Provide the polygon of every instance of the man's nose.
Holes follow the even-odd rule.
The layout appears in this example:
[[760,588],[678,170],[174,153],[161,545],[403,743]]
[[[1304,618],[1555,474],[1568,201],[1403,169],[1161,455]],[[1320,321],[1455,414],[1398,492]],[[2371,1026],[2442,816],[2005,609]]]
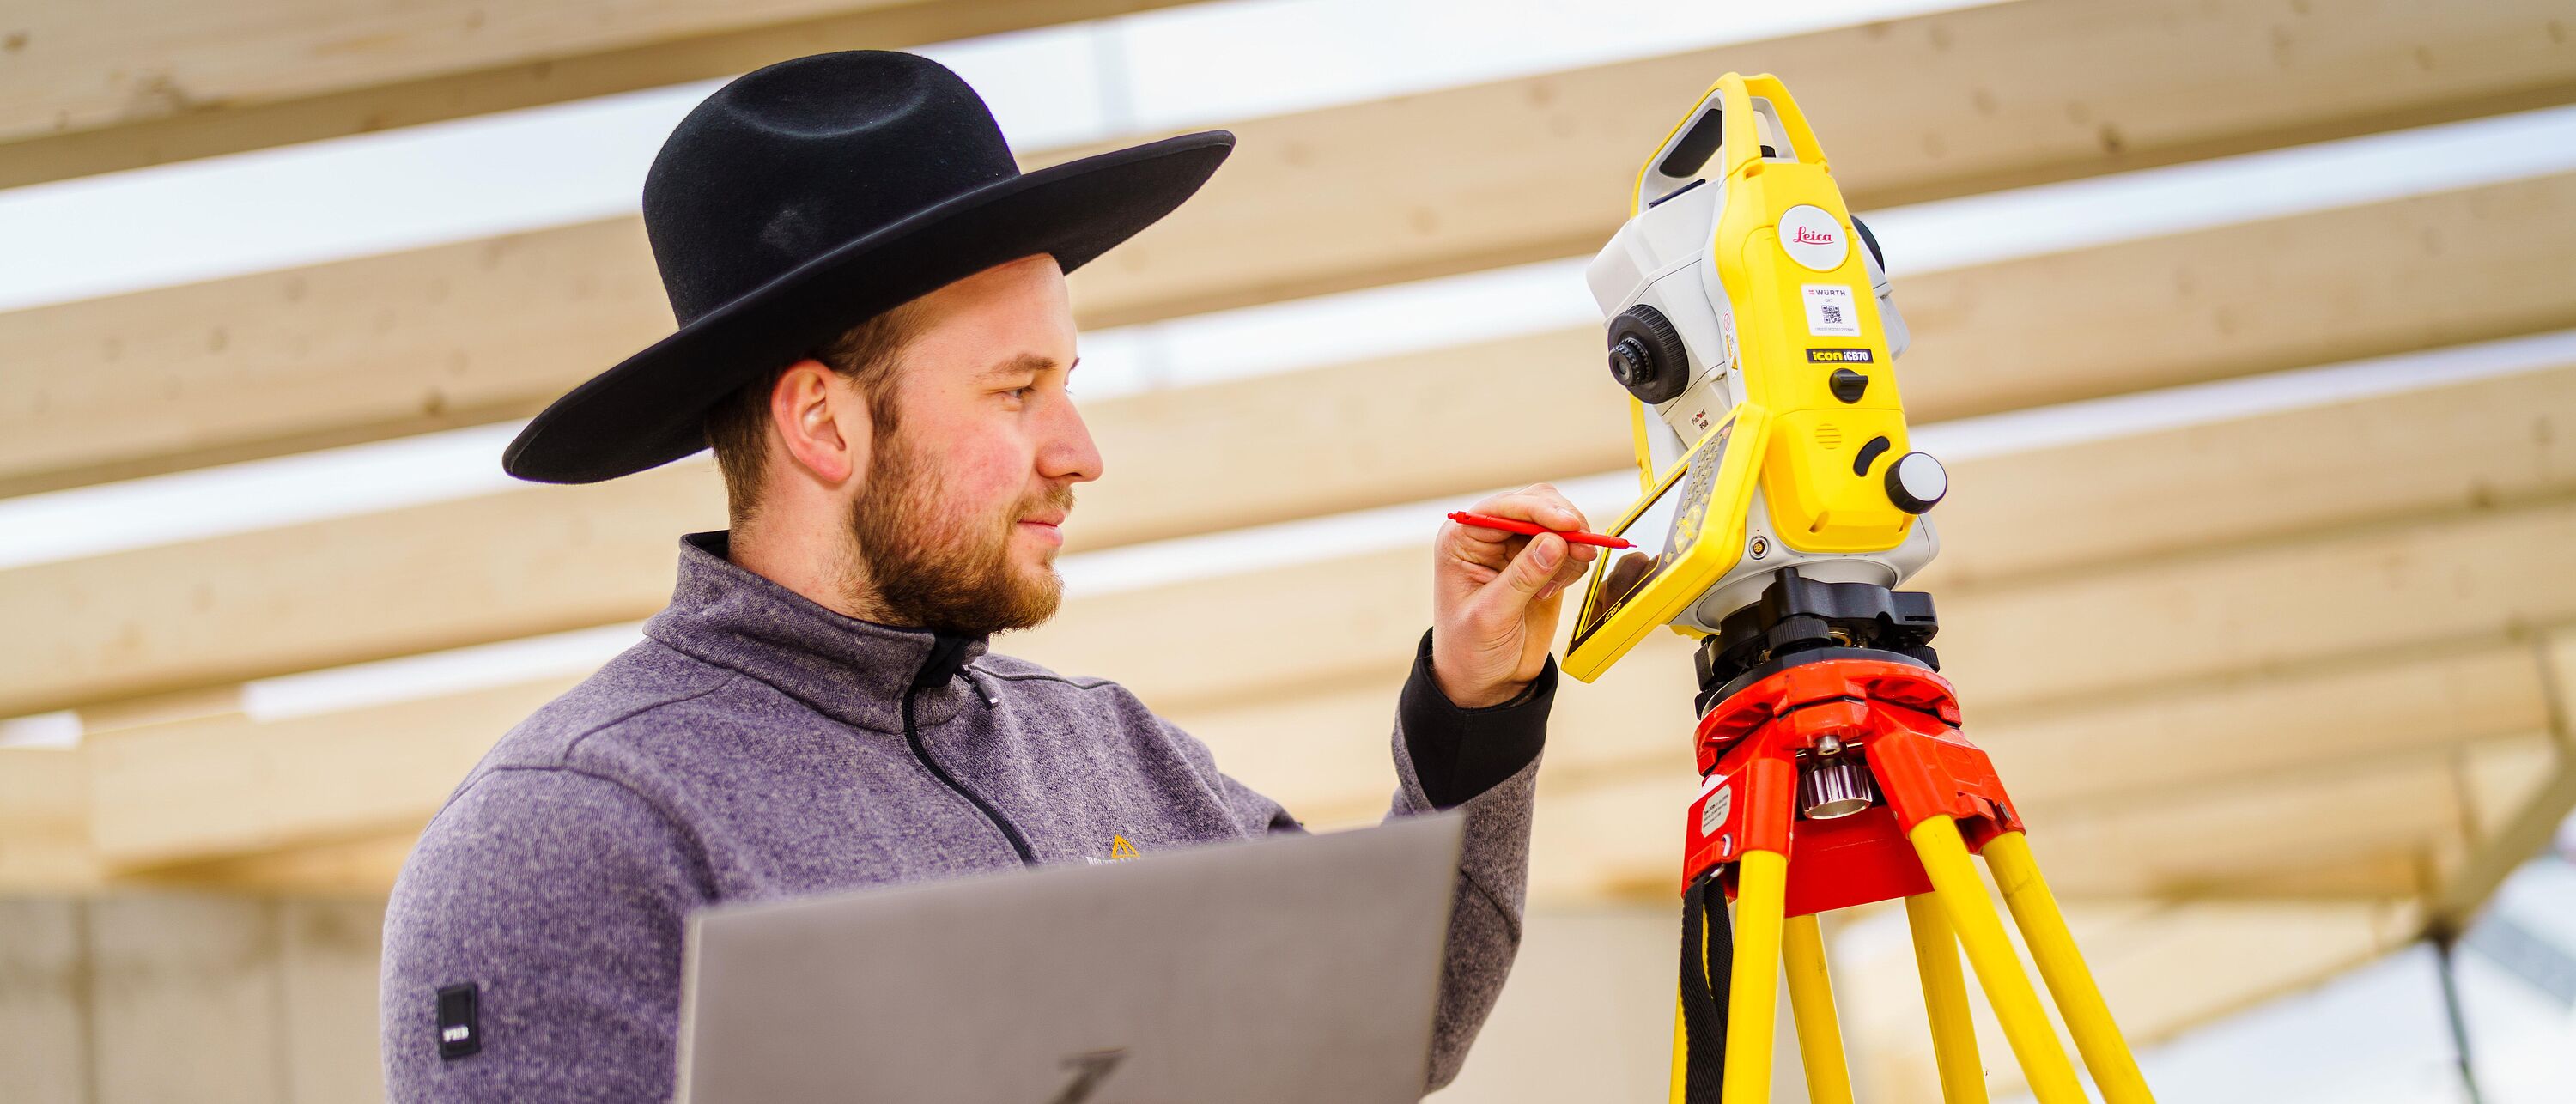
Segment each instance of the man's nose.
[[1102,473],[1104,462],[1075,404],[1067,397],[1056,405],[1056,411],[1043,428],[1043,436],[1037,457],[1038,473],[1045,478],[1081,482],[1096,480]]

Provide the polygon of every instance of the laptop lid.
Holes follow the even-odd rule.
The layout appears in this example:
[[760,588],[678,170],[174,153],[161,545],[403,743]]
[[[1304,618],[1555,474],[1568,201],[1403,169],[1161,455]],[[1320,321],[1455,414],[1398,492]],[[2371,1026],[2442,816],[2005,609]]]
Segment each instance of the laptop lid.
[[1463,819],[1444,813],[1357,831],[1220,844],[1088,867],[1072,866],[702,910],[689,921],[680,1042],[680,1098],[697,1101],[868,1101],[1087,1104],[1170,1102],[1413,1101],[1421,1097]]

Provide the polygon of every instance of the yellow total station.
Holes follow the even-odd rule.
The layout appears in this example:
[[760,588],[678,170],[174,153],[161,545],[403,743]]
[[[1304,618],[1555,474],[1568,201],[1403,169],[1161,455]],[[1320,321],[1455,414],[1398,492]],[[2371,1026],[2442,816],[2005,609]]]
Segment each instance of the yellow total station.
[[1651,565],[1630,557],[1604,559],[1580,613],[1565,669],[1580,678],[1593,678],[1657,623],[1697,636],[1716,631],[1720,618],[1755,599],[1765,578],[1787,566],[1810,578],[1895,586],[1931,559],[1936,540],[1921,517],[1947,492],[1946,474],[1932,457],[1911,451],[1893,364],[1906,339],[1875,242],[1847,209],[1813,130],[1776,77],[1727,74],[1710,87],[1638,170],[1629,220],[1587,269],[1587,282],[1606,316],[1611,375],[1630,393],[1636,457],[1646,495],[1611,529],[1654,551]]
[[1676,124],[1638,172],[1629,220],[1586,271],[1605,318],[1610,372],[1628,392],[1643,495],[1608,531],[1636,541],[1639,551],[1597,560],[1562,669],[1594,679],[1658,625],[1697,638],[1694,750],[1703,785],[1684,817],[1684,920],[1672,1095],[1677,1104],[1769,1100],[1775,992],[1784,969],[1810,1095],[1821,1102],[1852,1100],[1818,914],[1902,899],[1914,932],[1943,1100],[1982,1103],[1986,1091],[1959,958],[1962,949],[2033,1092],[2045,1104],[2082,1104],[2085,1093],[1971,861],[1985,858],[2086,1066],[2109,1104],[2150,1104],[2152,1098],[2023,841],[2024,822],[1988,758],[1964,736],[1957,698],[1929,645],[1939,628],[1930,595],[1895,590],[1938,552],[1928,512],[1948,490],[1939,462],[1911,450],[1892,363],[1907,341],[1876,243],[1846,208],[1814,133],[1778,79],[1726,74]]

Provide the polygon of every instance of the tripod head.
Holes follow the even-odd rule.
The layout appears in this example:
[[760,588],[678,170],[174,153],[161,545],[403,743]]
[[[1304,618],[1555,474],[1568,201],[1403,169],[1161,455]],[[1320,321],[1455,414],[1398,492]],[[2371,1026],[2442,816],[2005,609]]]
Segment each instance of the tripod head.
[[1586,279],[1607,320],[1608,367],[1630,396],[1633,445],[1644,494],[1610,530],[1647,550],[1596,561],[1562,669],[1580,679],[1595,679],[1657,624],[1709,639],[1701,672],[1745,670],[1797,649],[1766,644],[1781,624],[1752,629],[1767,591],[1804,599],[1817,584],[1874,589],[1891,611],[1919,604],[1922,640],[1929,640],[1929,597],[1889,593],[1937,553],[1937,536],[1923,515],[1947,492],[1946,474],[1934,458],[1911,450],[1891,363],[1908,339],[1874,238],[1849,214],[1812,131],[1777,78],[1728,73],[1711,86],[1640,167],[1628,221],[1589,266]]
[[1929,645],[1939,625],[1928,593],[1895,591],[1869,583],[1828,583],[1804,578],[1795,567],[1773,572],[1759,600],[1726,617],[1718,632],[1703,638],[1694,660],[1700,691],[1694,703],[1701,713],[1745,685],[1832,649],[1832,655],[1900,661],[1938,671],[1937,655]]

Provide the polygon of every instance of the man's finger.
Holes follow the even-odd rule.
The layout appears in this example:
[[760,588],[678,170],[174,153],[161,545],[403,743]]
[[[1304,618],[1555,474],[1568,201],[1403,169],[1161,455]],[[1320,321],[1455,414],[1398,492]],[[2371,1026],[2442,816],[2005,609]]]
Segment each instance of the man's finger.
[[[1486,499],[1472,508],[1472,512],[1499,518],[1528,522],[1555,530],[1578,530],[1586,528],[1586,520],[1582,512],[1560,496],[1513,493]],[[1497,543],[1516,535],[1504,530],[1461,523],[1460,530],[1470,538],[1490,543]]]
[[1580,545],[1570,545],[1569,554],[1551,575],[1547,586],[1538,597],[1543,599],[1554,593],[1565,591],[1579,586],[1592,569],[1592,562],[1602,550],[1590,546]]
[[1563,522],[1582,522],[1582,512],[1561,494],[1551,489],[1541,490],[1534,489],[1500,494],[1489,497],[1472,508],[1476,512],[1522,520],[1535,521],[1561,527]]
[[1579,554],[1566,559],[1552,575],[1553,581],[1561,585],[1571,585],[1584,577],[1588,572],[1592,557],[1579,555],[1584,549],[1579,548],[1574,550]]
[[1494,533],[1495,539],[1489,540],[1466,535],[1480,532],[1474,527],[1458,526],[1459,534],[1450,537],[1443,548],[1445,555],[1498,572],[1504,570],[1513,556],[1517,555],[1531,538],[1522,534]]
[[1487,584],[1478,595],[1478,602],[1486,607],[1485,613],[1497,623],[1516,619],[1533,598],[1551,581],[1560,565],[1565,562],[1567,545],[1562,538],[1549,534],[1533,538],[1491,584]]

